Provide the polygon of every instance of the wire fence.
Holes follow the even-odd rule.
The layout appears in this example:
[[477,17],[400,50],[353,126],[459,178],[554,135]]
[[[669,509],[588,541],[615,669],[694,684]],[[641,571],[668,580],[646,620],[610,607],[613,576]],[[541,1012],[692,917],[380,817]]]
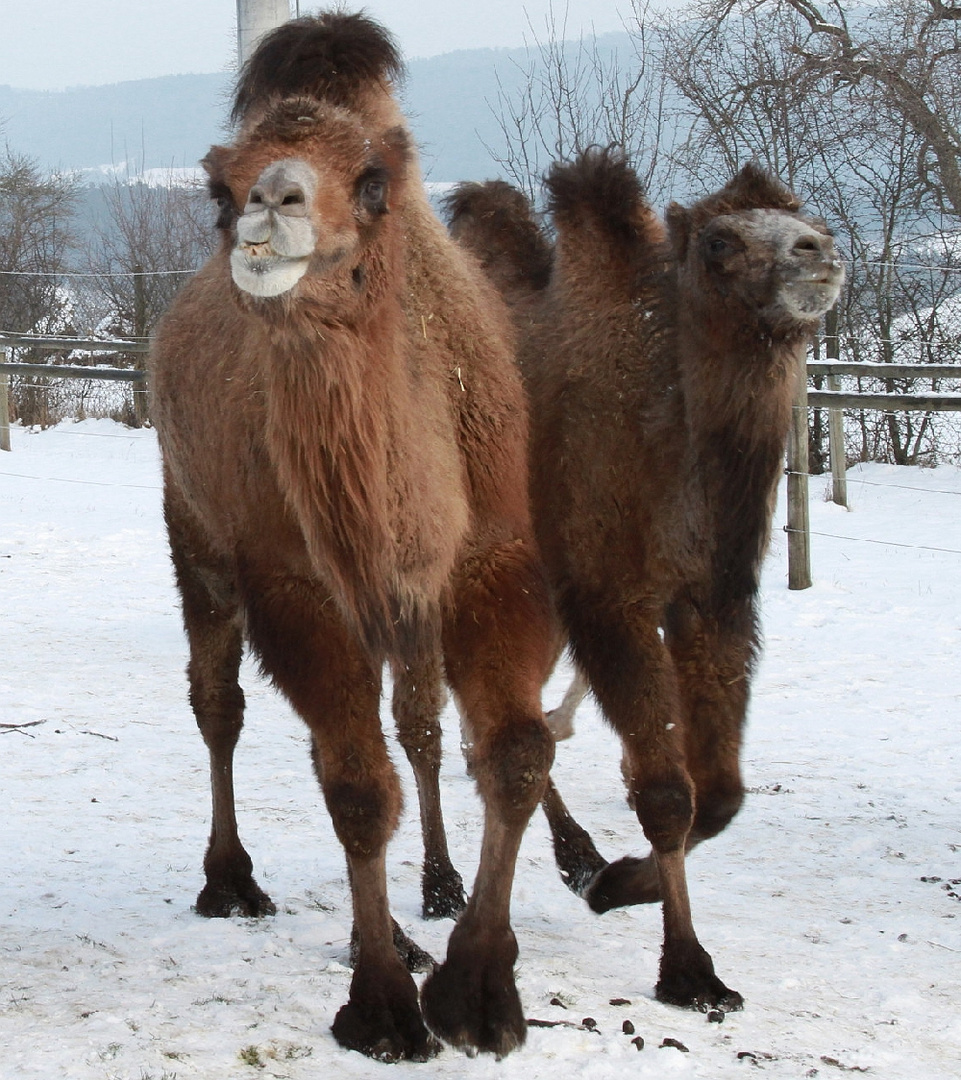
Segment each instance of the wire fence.
[[[43,406],[34,408],[33,426],[42,427],[68,416],[78,419],[103,415],[139,427],[147,420],[146,376],[141,359],[149,347],[145,339],[104,340],[0,333],[0,347],[10,356],[17,349],[80,353],[90,361],[104,354],[127,355],[139,363],[139,367],[124,368],[0,362],[0,449],[10,450],[9,382],[11,376],[19,401],[18,415],[22,419],[31,394],[39,397]],[[925,415],[961,412],[961,368],[950,364],[919,365],[809,360],[806,365],[807,381],[829,380],[830,390],[807,390],[799,399],[794,408],[806,418],[795,425],[808,432],[808,416],[823,408],[839,417],[854,414],[863,426],[866,413],[889,415],[919,412]],[[811,583],[810,536],[960,555],[961,550],[949,547],[916,544],[819,532],[810,528],[807,515],[808,481],[814,476],[809,467],[809,445],[795,446],[788,463],[789,517],[784,529],[789,541],[789,578],[792,588],[806,588]],[[835,428],[829,454],[834,474],[834,500],[846,504],[846,496],[838,498],[838,477],[844,475],[850,452],[841,422]],[[926,380],[932,382],[933,392],[922,394],[893,393],[894,378],[903,381]],[[858,480],[865,485],[922,491],[926,494],[957,495],[961,493]],[[103,486],[131,486],[55,477],[33,478],[24,475],[20,478]],[[837,389],[840,377],[857,381],[851,392]],[[864,383],[882,383],[884,393],[864,392]],[[791,499],[805,502],[801,515],[790,511]],[[952,387],[953,393],[942,388],[945,383]]]

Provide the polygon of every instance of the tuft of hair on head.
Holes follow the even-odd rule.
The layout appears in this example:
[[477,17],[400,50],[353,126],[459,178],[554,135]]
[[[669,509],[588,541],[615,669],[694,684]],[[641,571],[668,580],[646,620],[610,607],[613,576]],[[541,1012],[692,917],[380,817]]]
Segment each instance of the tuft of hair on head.
[[292,20],[269,32],[260,42],[240,71],[235,88],[231,119],[241,123],[253,110],[279,98],[308,96],[350,109],[361,91],[372,82],[383,82],[398,79],[404,71],[398,48],[389,32],[366,15],[331,11]]
[[755,162],[749,162],[717,192],[700,201],[691,209],[695,211],[702,208],[712,215],[735,212],[752,209],[771,209],[795,212],[801,208],[801,201],[781,180]]
[[622,152],[615,148],[592,147],[585,151],[572,161],[556,163],[551,167],[544,181],[548,197],[548,208],[560,226],[566,221],[574,222],[586,215],[613,238],[621,242],[636,240],[646,224],[653,216],[637,173]]

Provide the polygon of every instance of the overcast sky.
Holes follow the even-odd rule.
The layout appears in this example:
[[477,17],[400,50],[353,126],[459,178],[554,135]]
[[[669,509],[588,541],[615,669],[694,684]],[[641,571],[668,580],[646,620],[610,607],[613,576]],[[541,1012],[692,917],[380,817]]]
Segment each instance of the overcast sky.
[[[236,44],[236,0],[4,0],[0,32],[0,83],[23,89],[49,89],[102,84],[179,73],[211,73],[233,68]],[[463,48],[522,45],[532,25],[540,38],[545,38],[544,27],[552,0],[369,0],[361,5],[395,34],[406,58],[424,57]],[[620,11],[630,11],[630,0],[565,0],[554,0],[553,7],[560,14],[567,8],[567,37],[577,37],[582,28],[600,33],[621,29]],[[301,0],[301,12],[317,10],[319,4]]]

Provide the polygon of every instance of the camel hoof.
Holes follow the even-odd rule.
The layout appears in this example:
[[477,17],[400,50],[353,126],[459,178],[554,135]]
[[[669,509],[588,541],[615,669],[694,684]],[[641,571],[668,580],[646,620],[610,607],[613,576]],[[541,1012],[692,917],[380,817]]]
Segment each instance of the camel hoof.
[[225,918],[235,915],[250,917],[262,917],[276,914],[276,906],[271,899],[256,883],[251,877],[240,881],[224,882],[208,882],[198,895],[195,905],[197,913],[208,918]]
[[441,1045],[426,1029],[417,1007],[415,992],[411,985],[411,994],[405,993],[391,1000],[384,992],[374,994],[370,1000],[364,1000],[351,989],[351,999],[338,1011],[331,1028],[336,1041],[346,1049],[358,1051],[366,1056],[385,1063],[394,1063],[401,1060],[424,1062],[440,1053]]
[[705,1013],[714,1010],[724,1013],[742,1011],[744,1004],[743,997],[738,992],[731,990],[716,976],[702,982],[683,976],[659,979],[655,989],[655,998],[663,1003]]
[[595,875],[582,894],[590,907],[595,913],[602,914],[613,909],[628,906],[659,902],[661,898],[659,879],[656,863],[652,856],[642,859],[626,857],[608,864]]
[[448,918],[456,919],[466,907],[466,899],[462,878],[451,866],[443,871],[425,865],[422,877],[422,892],[423,900],[422,915],[425,920]]
[[739,993],[728,988],[716,975],[711,957],[696,941],[692,946],[675,948],[672,952],[666,945],[662,958],[659,979],[655,988],[655,997],[663,1003],[704,1012],[715,1010],[725,1013],[743,1010],[744,1001]]
[[513,965],[518,954],[513,932],[500,950],[468,942],[461,946],[456,940],[457,927],[450,940],[447,960],[430,974],[421,989],[421,1004],[425,1020],[432,1031],[446,1042],[474,1057],[478,1052],[493,1054],[499,1060],[525,1043],[527,1024],[514,981]]

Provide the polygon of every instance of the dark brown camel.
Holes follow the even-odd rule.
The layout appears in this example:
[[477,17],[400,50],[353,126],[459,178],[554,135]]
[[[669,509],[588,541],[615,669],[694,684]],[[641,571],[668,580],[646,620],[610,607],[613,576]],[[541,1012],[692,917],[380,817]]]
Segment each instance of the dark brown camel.
[[[552,785],[544,800],[563,876],[599,912],[628,904],[663,901],[664,941],[656,994],[664,1002],[698,1008],[740,1009],[743,999],[720,980],[694,932],[685,874],[685,851],[722,830],[737,812],[743,796],[739,756],[749,688],[759,644],[756,598],[801,355],[838,293],[844,274],[825,226],[799,214],[799,202],[785,187],[750,165],[718,192],[688,208],[671,204],[663,227],[646,203],[633,170],[613,153],[594,151],[552,169],[546,182],[557,235],[551,281],[543,290],[522,287],[524,267],[498,271],[521,333],[521,357],[532,407],[531,481],[535,523],[575,662],[587,677],[603,712],[622,740],[629,794],[653,853],[607,864],[569,815]],[[488,266],[514,260],[529,245],[530,209],[521,207],[514,233],[503,220],[497,232],[485,228],[507,204],[500,186],[467,185],[451,198],[452,230]]]
[[[270,913],[274,906],[252,876],[252,862],[237,836],[231,762],[243,721],[238,669],[245,637],[267,674],[309,726],[316,772],[348,865],[358,949],[348,1002],[332,1022],[339,1043],[383,1060],[426,1059],[439,1047],[427,1028],[456,1046],[503,1055],[524,1041],[526,1028],[512,973],[517,949],[508,914],[516,856],[524,828],[544,792],[553,750],[538,699],[556,639],[547,582],[536,552],[528,507],[526,410],[503,302],[429,211],[411,138],[390,87],[401,66],[390,36],[367,17],[336,12],[292,21],[266,37],[240,75],[233,109],[240,130],[232,146],[213,148],[204,161],[220,211],[221,248],[176,300],[158,332],[152,356],[153,413],[163,454],[166,519],[189,643],[190,700],[210,755],[213,817],[197,911],[209,916]],[[480,862],[471,898],[450,936],[446,960],[418,990],[393,945],[384,853],[401,809],[400,789],[378,719],[383,665],[394,671],[396,714],[411,758],[440,752],[436,738],[411,728],[439,711],[440,657],[473,741],[474,769],[485,810]]]

